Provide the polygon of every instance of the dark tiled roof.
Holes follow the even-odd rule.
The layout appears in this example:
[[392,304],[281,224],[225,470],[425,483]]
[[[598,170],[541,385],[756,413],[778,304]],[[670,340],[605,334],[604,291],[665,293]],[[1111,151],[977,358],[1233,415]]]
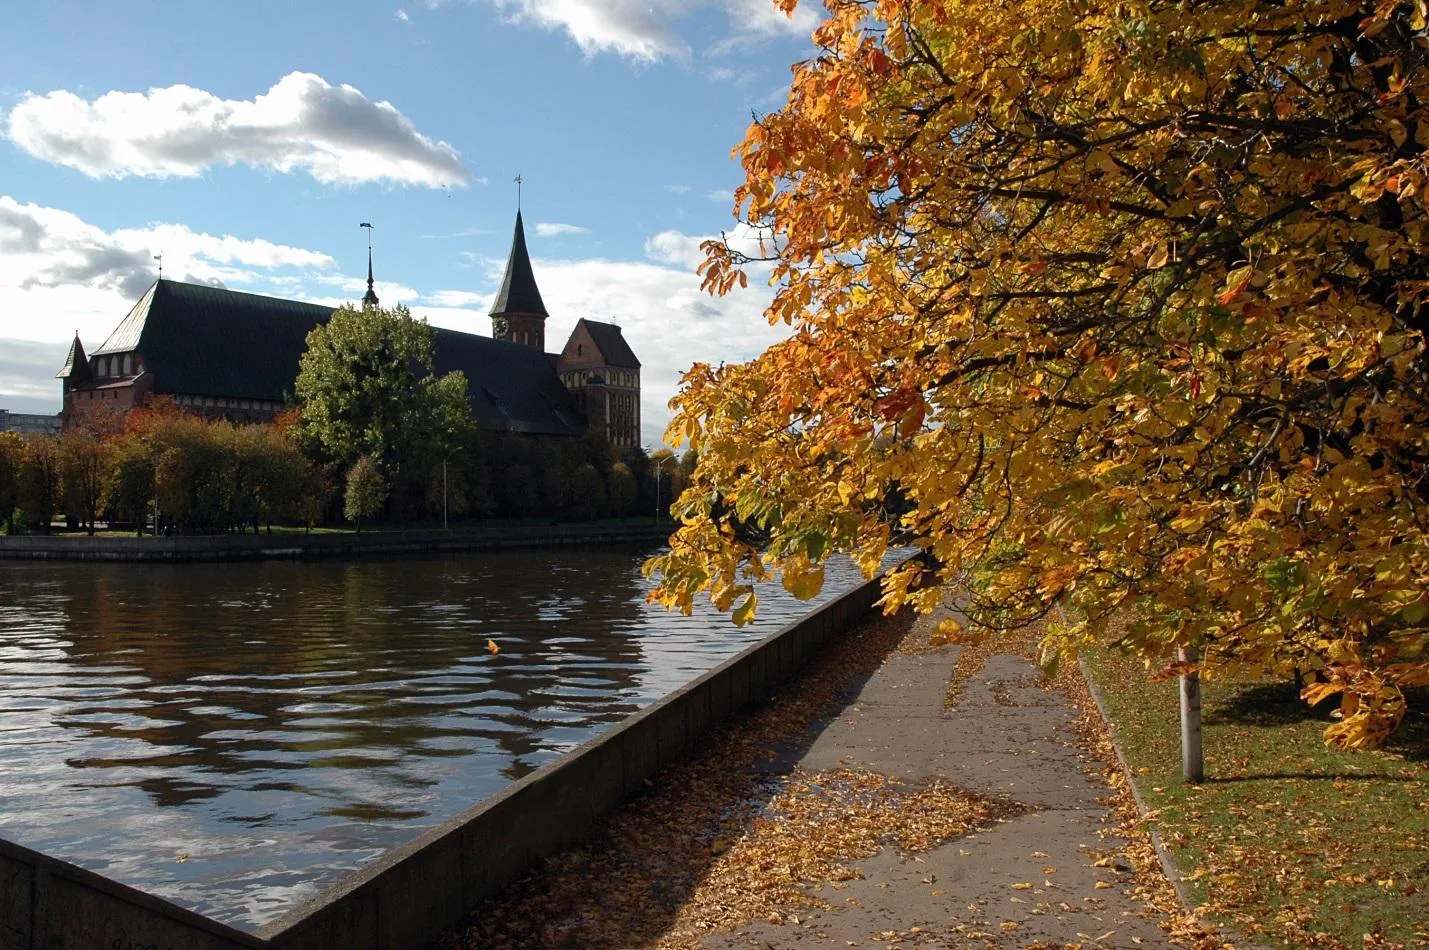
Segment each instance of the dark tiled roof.
[[54,378],[70,378],[75,384],[87,381],[92,375],[87,358],[78,334],[77,332],[68,351],[64,365]]
[[[308,333],[331,316],[332,307],[167,280],[156,282],[94,355],[139,350],[144,356],[146,369],[154,375],[156,393],[282,401],[291,394]],[[585,430],[585,419],[543,354],[529,347],[445,329],[434,329],[435,366],[440,374],[459,369],[466,374],[473,411],[481,427],[550,435],[579,435]]]
[[548,316],[535,280],[526,245],[521,214],[518,210],[511,250],[501,287],[490,312],[492,316],[514,314]]
[[641,364],[623,337],[620,327],[616,325],[583,319],[579,322],[584,324],[591,338],[603,356],[607,365],[632,368],[639,368]]
[[308,332],[331,316],[331,307],[163,279],[155,283],[93,356],[138,350],[155,377],[156,387],[163,393],[282,401],[291,393]]
[[550,365],[546,355],[533,347],[437,328],[434,335],[435,367],[439,374],[460,370],[466,374],[470,401],[478,424],[483,429],[550,435],[578,436],[586,430],[585,420],[571,395]]

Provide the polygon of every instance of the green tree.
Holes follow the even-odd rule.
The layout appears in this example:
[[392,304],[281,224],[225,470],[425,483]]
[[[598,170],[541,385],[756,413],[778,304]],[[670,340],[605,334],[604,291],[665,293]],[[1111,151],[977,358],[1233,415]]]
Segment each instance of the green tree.
[[592,463],[583,463],[573,474],[570,481],[570,493],[569,510],[572,517],[582,520],[594,520],[606,505],[606,491],[598,471]]
[[344,512],[347,518],[355,523],[356,529],[360,533],[362,519],[374,517],[380,511],[388,495],[388,485],[376,463],[368,455],[361,455],[347,473]]
[[434,375],[432,329],[400,306],[392,310],[343,308],[309,334],[295,387],[301,407],[300,426],[304,437],[341,468],[350,468],[360,456],[368,456],[388,478],[398,515],[404,514],[409,500],[423,501],[423,494],[409,489],[427,479],[433,464],[449,456],[467,439],[472,426],[464,374]]
[[613,517],[624,517],[633,513],[638,494],[638,486],[634,475],[627,464],[620,462],[613,466],[607,482],[607,497],[606,510]]
[[128,522],[134,525],[137,534],[142,536],[154,496],[155,484],[155,457],[149,446],[136,435],[126,435],[112,443],[104,488],[104,509],[111,522]]

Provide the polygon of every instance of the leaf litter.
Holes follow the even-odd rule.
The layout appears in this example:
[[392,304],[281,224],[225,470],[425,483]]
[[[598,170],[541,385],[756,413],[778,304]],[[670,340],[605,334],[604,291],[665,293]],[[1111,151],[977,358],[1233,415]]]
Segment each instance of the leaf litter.
[[925,634],[910,633],[911,615],[872,616],[820,655],[797,681],[774,698],[713,731],[687,760],[660,773],[647,793],[604,819],[584,846],[551,856],[514,884],[478,905],[463,931],[442,941],[443,950],[512,950],[534,948],[696,947],[701,935],[759,921],[799,925],[808,909],[830,906],[826,896],[860,875],[852,863],[890,845],[915,854],[994,822],[1017,808],[940,782],[907,783],[861,769],[775,771],[771,764],[780,749],[811,733],[849,685],[872,673],[893,649],[918,653],[929,648]]

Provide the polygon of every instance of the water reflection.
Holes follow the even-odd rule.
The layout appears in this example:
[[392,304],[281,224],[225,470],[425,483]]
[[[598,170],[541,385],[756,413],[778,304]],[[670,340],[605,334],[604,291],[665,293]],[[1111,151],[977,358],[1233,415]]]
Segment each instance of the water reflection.
[[[498,553],[350,563],[284,562],[232,565],[7,564],[0,568],[0,835],[72,860],[234,924],[255,927],[378,854],[495,791],[809,608],[776,595],[762,597],[760,627],[738,631],[709,613],[683,618],[646,607],[639,565],[649,550]],[[856,582],[849,569],[833,573],[825,597]],[[489,637],[502,647],[495,657],[485,649]]]

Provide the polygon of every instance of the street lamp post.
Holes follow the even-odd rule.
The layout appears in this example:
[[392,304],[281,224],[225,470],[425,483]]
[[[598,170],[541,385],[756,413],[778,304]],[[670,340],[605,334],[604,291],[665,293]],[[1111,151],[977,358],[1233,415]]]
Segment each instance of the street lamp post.
[[445,531],[448,527],[448,464],[450,456],[455,454],[459,454],[463,449],[459,446],[447,452],[443,459],[443,528]]
[[666,456],[657,461],[655,469],[655,513],[654,511],[655,523],[658,525],[660,518],[660,479],[663,466],[666,461],[673,461],[675,456]]

